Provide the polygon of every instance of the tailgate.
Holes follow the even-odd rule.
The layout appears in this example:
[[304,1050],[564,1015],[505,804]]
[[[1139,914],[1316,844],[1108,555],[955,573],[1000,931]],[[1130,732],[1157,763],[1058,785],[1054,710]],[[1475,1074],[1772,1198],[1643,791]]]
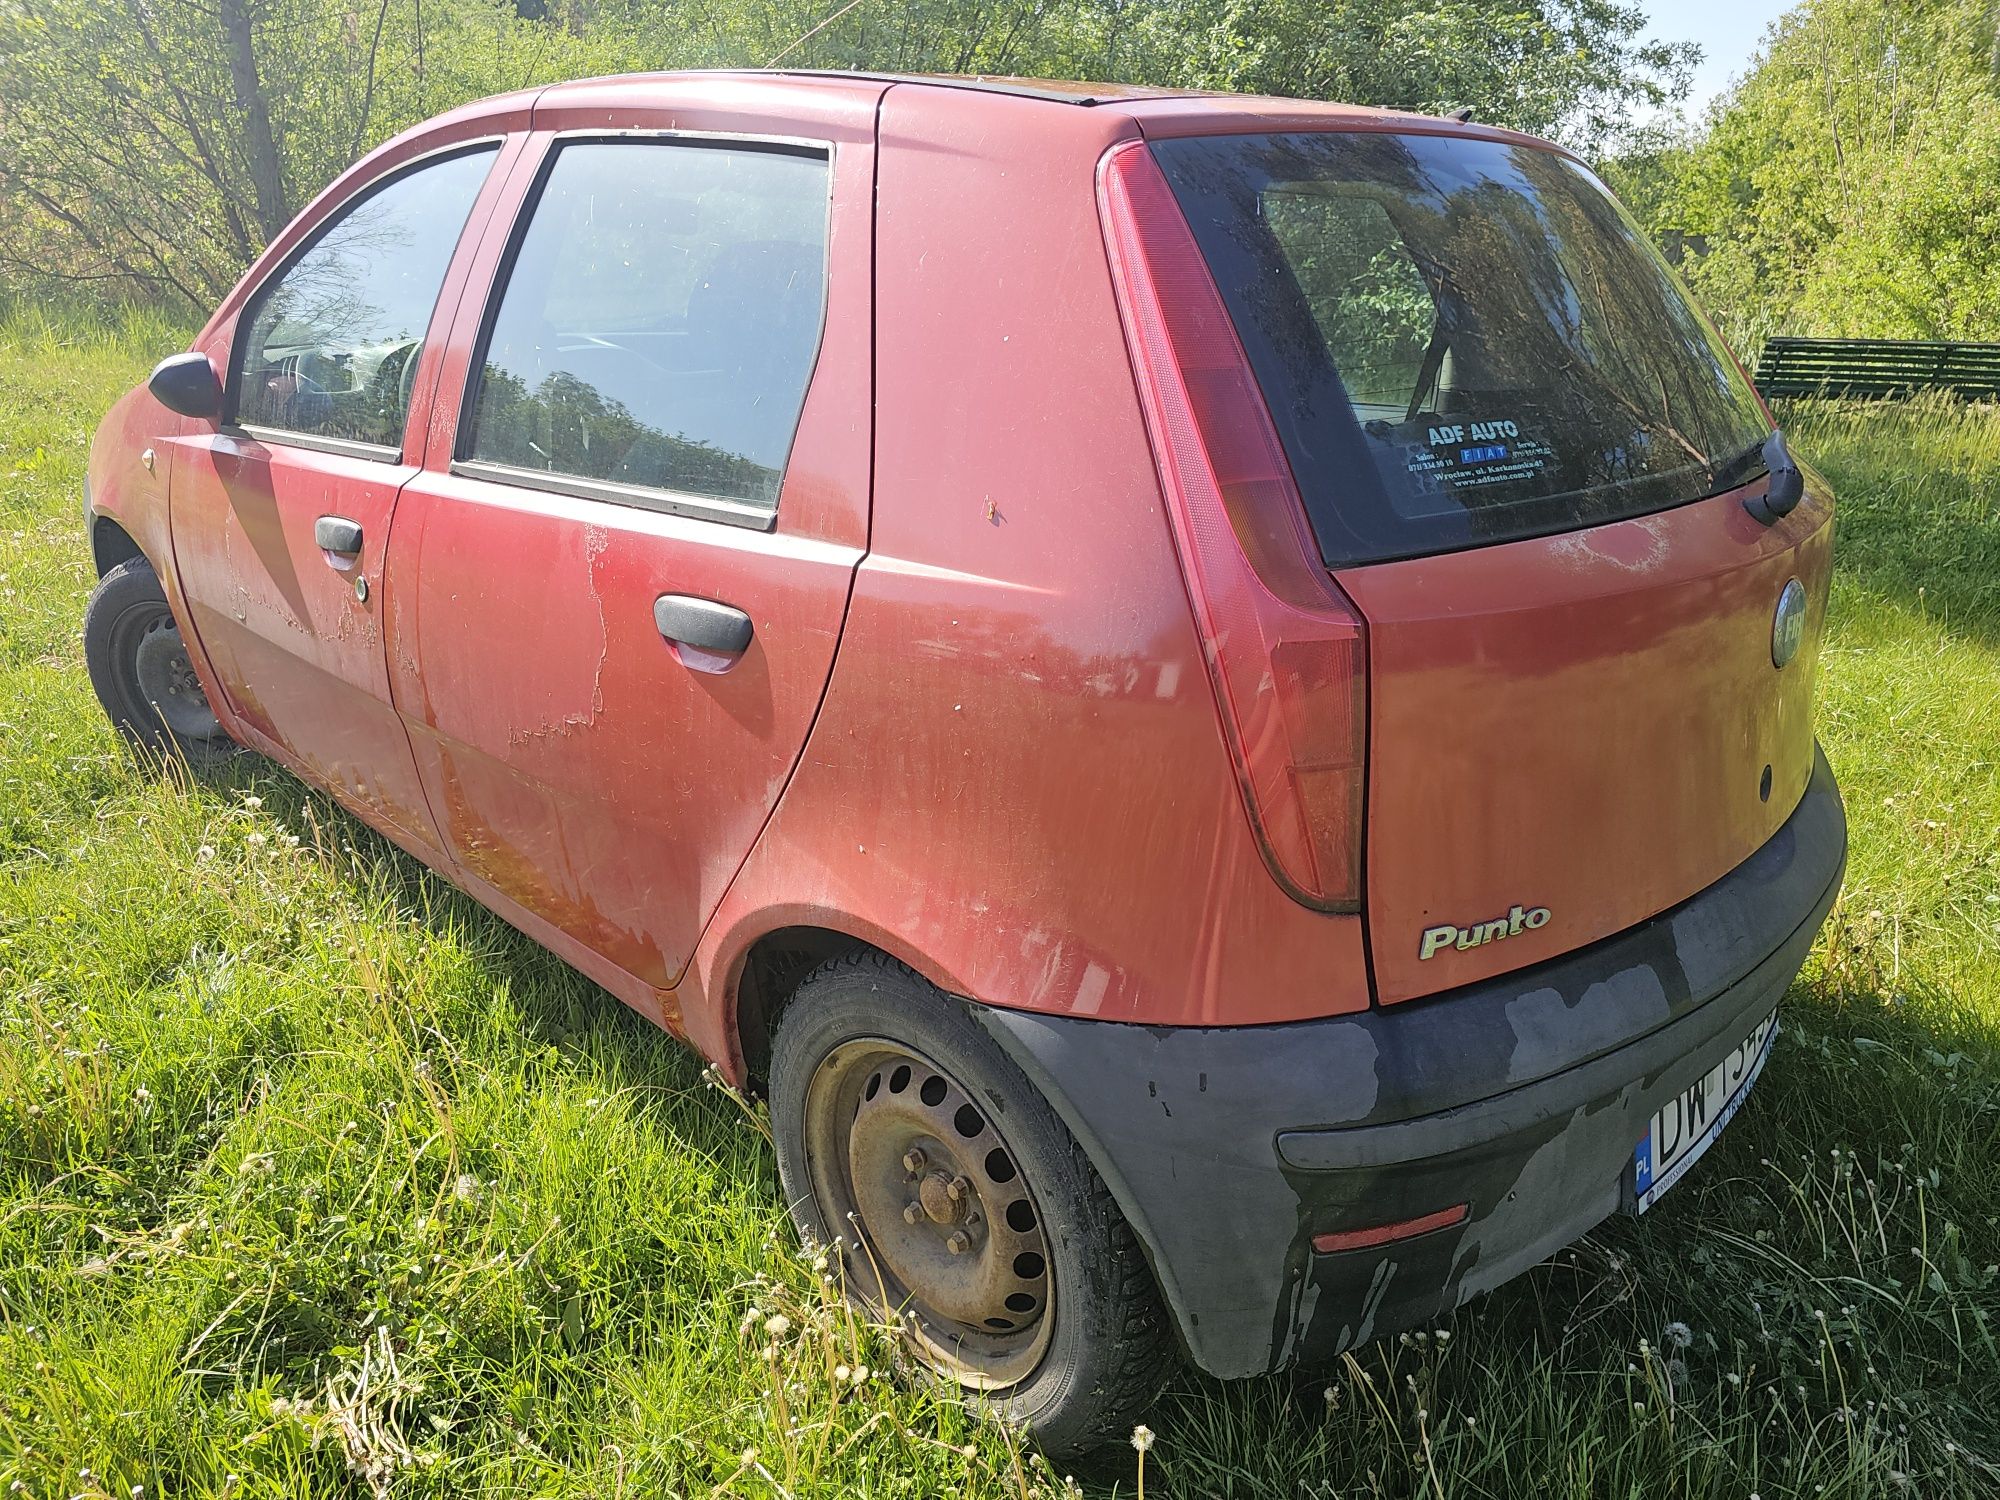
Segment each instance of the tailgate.
[[[1812,700],[1830,567],[1832,503],[1816,485],[1793,513],[1768,528],[1745,512],[1740,491],[1585,530],[1338,572],[1338,580],[1368,620],[1371,742],[1368,771],[1365,902],[1378,996],[1385,1004],[1430,994],[1544,960],[1635,925],[1714,882],[1772,836],[1801,799],[1813,765]],[[1781,592],[1797,577],[1807,600],[1804,641],[1785,667],[1773,665],[1773,628]]]

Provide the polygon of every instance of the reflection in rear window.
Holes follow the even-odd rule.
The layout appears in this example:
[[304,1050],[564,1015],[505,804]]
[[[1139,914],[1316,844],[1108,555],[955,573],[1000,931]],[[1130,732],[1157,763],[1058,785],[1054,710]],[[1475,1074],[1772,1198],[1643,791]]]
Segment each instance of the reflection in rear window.
[[1753,477],[1768,424],[1752,391],[1636,226],[1586,170],[1555,152],[1478,139],[1350,133],[1170,139],[1153,147],[1213,272],[1271,409],[1328,563],[1339,567],[1579,528],[1683,503]]

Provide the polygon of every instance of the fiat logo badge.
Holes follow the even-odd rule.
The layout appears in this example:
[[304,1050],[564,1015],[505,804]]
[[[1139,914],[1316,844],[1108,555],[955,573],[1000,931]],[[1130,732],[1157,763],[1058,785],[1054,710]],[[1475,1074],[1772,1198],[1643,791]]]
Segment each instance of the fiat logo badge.
[[1771,653],[1774,666],[1782,669],[1794,658],[1803,642],[1807,610],[1807,594],[1798,578],[1792,578],[1785,585],[1778,599],[1772,624]]

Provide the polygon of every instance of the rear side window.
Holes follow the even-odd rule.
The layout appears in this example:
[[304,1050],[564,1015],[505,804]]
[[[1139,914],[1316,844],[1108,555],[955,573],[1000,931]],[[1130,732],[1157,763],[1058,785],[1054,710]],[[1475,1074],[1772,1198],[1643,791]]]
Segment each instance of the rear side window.
[[764,515],[774,509],[820,340],[825,305],[830,163],[824,152],[703,143],[622,141],[566,143],[549,168],[491,319],[461,459],[554,480],[553,486],[673,510],[672,496],[689,496]]
[[1350,133],[1169,139],[1153,148],[1211,269],[1265,395],[1329,566],[1380,561],[1589,526],[1684,503],[1753,477],[1768,424],[1748,384],[1636,226],[1589,172],[1554,151],[1478,139]]
[[276,280],[260,290],[242,318],[236,363],[236,421],[243,426],[394,451],[400,450],[418,358],[448,264],[494,156],[494,147],[483,147],[417,167],[360,196],[319,230]]

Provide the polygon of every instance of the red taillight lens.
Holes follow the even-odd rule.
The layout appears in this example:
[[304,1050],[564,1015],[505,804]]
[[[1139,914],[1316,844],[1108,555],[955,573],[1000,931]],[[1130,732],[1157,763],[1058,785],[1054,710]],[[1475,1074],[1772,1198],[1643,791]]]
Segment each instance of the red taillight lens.
[[1132,361],[1180,558],[1251,817],[1274,873],[1296,897],[1324,910],[1358,910],[1365,733],[1365,641],[1361,617],[1327,574],[1259,388],[1205,262],[1167,183],[1143,142],[1128,142],[1106,154],[1099,171],[1100,209]]

